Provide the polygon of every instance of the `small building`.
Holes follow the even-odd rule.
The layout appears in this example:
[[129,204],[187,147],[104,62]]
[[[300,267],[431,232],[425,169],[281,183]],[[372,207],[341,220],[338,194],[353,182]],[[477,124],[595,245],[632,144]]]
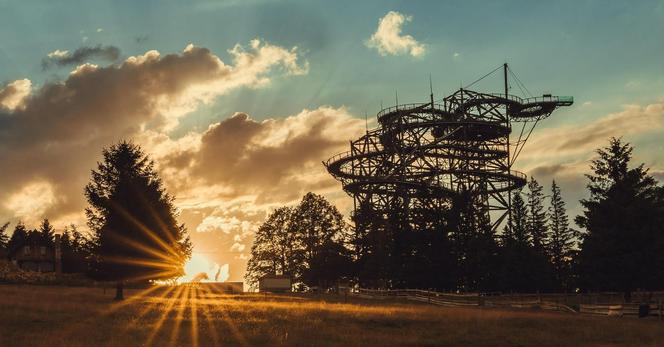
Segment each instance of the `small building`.
[[263,277],[259,279],[259,292],[270,292],[275,293],[292,292],[292,282],[290,277],[285,275],[269,275]]
[[61,272],[61,255],[59,235],[56,235],[55,244],[37,241],[29,241],[27,240],[8,252],[7,256],[9,260],[21,269],[25,271],[46,272]]

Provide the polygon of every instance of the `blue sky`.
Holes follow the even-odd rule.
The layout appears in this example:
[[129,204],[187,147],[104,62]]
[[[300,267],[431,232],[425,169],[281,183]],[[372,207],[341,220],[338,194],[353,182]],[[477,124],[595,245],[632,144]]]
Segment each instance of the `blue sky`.
[[[534,176],[548,186],[552,178],[560,181],[572,216],[579,212],[578,200],[584,196],[584,177],[593,149],[605,144],[608,136],[621,136],[636,145],[635,160],[646,163],[660,181],[664,176],[664,1],[621,2],[617,1],[289,1],[0,1],[0,128],[0,163],[12,163],[0,185],[0,220],[19,221],[48,217],[63,225],[73,222],[84,226],[82,188],[102,148],[125,137],[140,143],[159,161],[169,190],[175,194],[184,219],[200,248],[207,244],[223,245],[204,252],[219,252],[217,263],[231,263],[231,279],[240,277],[254,228],[275,205],[292,203],[308,189],[324,194],[347,213],[351,204],[339,185],[323,171],[319,161],[347,147],[347,141],[363,130],[365,112],[372,118],[383,106],[393,105],[396,91],[402,103],[427,101],[431,74],[435,98],[443,98],[506,61],[533,94],[574,95],[575,105],[559,110],[538,125],[516,168]],[[368,42],[391,11],[406,19],[399,28],[422,49],[422,54],[386,53]],[[91,54],[78,63],[42,68],[42,60],[58,51],[71,55],[78,49],[98,46],[119,48],[117,59]],[[173,86],[148,84],[155,75],[134,79],[126,73],[134,64],[139,71],[160,71]],[[501,75],[494,75],[475,86],[482,91],[501,91]],[[117,109],[137,94],[155,94],[133,102],[142,107],[123,116]],[[203,166],[201,162],[216,152],[227,166]],[[8,103],[11,85],[22,86],[25,93]],[[64,102],[50,98],[47,89],[57,85]],[[169,70],[166,56],[170,54],[183,70]],[[198,70],[211,65],[210,80]],[[238,57],[263,64],[238,63]],[[85,62],[98,66],[77,70]],[[80,97],[88,90],[93,101]],[[253,167],[268,162],[267,169]],[[275,172],[274,177],[259,172]],[[521,94],[515,86],[510,92]]]
[[[392,103],[396,89],[404,101],[418,101],[426,98],[428,74],[432,74],[436,92],[441,96],[507,60],[531,90],[574,95],[579,102],[592,100],[598,114],[625,103],[646,102],[659,98],[658,90],[662,85],[664,42],[658,33],[664,32],[664,6],[662,2],[575,1],[561,2],[504,1],[491,3],[480,1],[361,1],[285,1],[198,1],[188,2],[150,1],[111,1],[15,2],[3,1],[0,5],[2,26],[0,56],[0,79],[5,81],[27,77],[35,82],[58,78],[69,71],[41,71],[40,59],[51,50],[77,47],[84,43],[112,44],[119,47],[125,55],[139,54],[150,48],[163,52],[178,52],[189,42],[209,48],[223,57],[229,47],[258,37],[276,45],[300,47],[311,64],[311,72],[304,77],[277,81],[273,87],[256,93],[245,90],[202,113],[231,113],[241,108],[258,118],[289,115],[305,107],[315,107],[322,104],[347,106],[357,113],[378,111],[381,99],[384,104]],[[378,19],[390,10],[412,15],[413,20],[404,26],[404,31],[428,46],[426,56],[417,59],[407,56],[380,57],[363,44],[375,30]],[[630,81],[638,81],[639,88],[625,88]],[[145,42],[137,43],[136,37],[146,37]],[[555,118],[574,118],[565,113]]]

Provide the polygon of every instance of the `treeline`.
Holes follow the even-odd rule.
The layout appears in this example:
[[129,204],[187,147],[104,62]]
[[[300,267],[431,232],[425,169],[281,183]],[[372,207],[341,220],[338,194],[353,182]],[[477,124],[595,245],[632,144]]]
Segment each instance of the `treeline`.
[[[41,246],[48,247],[52,249],[55,247],[55,237],[56,231],[50,223],[48,219],[43,219],[39,227],[35,229],[28,229],[22,221],[16,224],[10,237],[8,233],[10,223],[7,223],[0,227],[0,253],[8,258],[13,254],[20,252],[22,247],[29,246]],[[91,239],[87,237],[77,230],[76,226],[72,224],[66,227],[59,235],[61,251],[62,271],[66,273],[83,273],[88,271],[88,264],[91,252]]]
[[584,211],[575,221],[580,230],[571,228],[560,188],[555,180],[546,196],[542,186],[532,177],[523,190],[514,191],[511,196],[512,214],[504,221],[505,227],[496,232],[477,197],[461,193],[437,213],[430,213],[431,209],[413,207],[407,212],[401,208],[394,208],[392,213],[375,219],[370,206],[358,206],[353,217],[355,228],[346,225],[336,208],[319,196],[309,192],[295,208],[285,207],[275,210],[258,230],[247,270],[246,278],[251,284],[264,275],[287,274],[302,288],[309,286],[329,287],[340,281],[376,288],[415,288],[460,291],[502,292],[619,291],[629,292],[638,289],[651,290],[664,288],[664,190],[642,165],[630,169],[632,146],[612,137],[609,146],[596,151],[598,157],[591,162],[591,174],[587,175],[589,197],[581,201]]

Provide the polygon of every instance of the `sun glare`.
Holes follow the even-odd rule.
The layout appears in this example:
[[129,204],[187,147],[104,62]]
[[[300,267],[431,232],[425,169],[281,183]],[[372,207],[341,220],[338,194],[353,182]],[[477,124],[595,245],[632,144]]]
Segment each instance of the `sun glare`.
[[194,281],[203,282],[222,282],[228,280],[228,264],[220,265],[210,260],[200,253],[193,253],[190,259],[184,266],[185,275],[177,279],[177,283],[186,283]]

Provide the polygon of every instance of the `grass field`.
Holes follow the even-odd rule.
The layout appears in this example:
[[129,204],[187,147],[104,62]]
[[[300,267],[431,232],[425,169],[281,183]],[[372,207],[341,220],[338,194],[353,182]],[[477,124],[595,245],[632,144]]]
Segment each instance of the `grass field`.
[[342,297],[284,295],[270,296],[256,294],[234,295],[215,294],[206,289],[186,287],[171,287],[145,290],[127,290],[127,300],[117,303],[112,301],[113,291],[93,288],[0,285],[0,346],[194,346],[263,345],[328,346],[332,345],[355,346],[664,346],[664,321],[582,316],[561,313],[446,308],[400,302],[380,302],[356,299],[345,302]]

